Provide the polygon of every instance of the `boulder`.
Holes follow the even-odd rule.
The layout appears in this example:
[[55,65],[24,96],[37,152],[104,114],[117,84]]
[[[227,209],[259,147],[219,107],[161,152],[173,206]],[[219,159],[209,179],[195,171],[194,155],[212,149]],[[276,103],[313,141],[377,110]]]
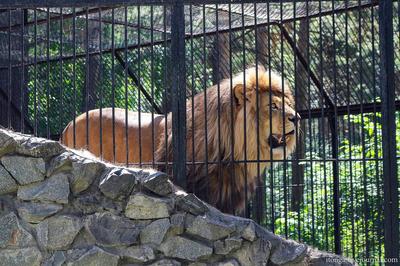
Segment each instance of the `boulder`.
[[24,202],[19,205],[17,209],[18,211],[19,216],[26,221],[30,223],[38,223],[47,217],[52,215],[62,210],[63,206],[59,204],[47,203],[28,202]]
[[13,178],[8,172],[1,164],[0,167],[0,195],[16,192],[18,188],[18,186],[16,182]]
[[4,249],[0,250],[0,257],[1,265],[14,266],[41,266],[42,256],[39,250],[35,247],[27,247],[29,248],[11,249]]
[[201,259],[207,258],[211,256],[213,252],[212,248],[196,241],[179,236],[174,236],[169,238],[164,242],[160,245],[159,249],[165,256],[175,258],[191,261],[195,261]]
[[1,162],[5,168],[14,178],[18,183],[22,185],[26,185],[35,182],[44,180],[45,176],[45,161],[41,158],[28,157],[20,156],[12,156],[6,155],[1,158]]
[[170,201],[160,198],[153,197],[146,195],[142,193],[137,193],[129,198],[125,211],[125,215],[130,218],[135,219],[154,219],[165,218],[170,216],[170,212],[171,206]]
[[144,228],[140,233],[140,242],[143,244],[149,244],[160,245],[164,238],[167,232],[171,225],[169,220],[168,218],[164,218],[164,219],[155,220]]

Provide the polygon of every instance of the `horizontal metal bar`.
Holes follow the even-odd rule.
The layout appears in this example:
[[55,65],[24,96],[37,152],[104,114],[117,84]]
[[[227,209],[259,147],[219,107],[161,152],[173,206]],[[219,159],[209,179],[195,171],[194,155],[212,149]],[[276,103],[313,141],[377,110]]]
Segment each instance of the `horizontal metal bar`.
[[[339,116],[347,115],[351,114],[355,115],[357,114],[366,113],[381,112],[381,102],[375,103],[356,104],[345,106],[337,106],[336,113]],[[303,119],[314,118],[327,117],[335,113],[332,108],[314,108],[310,110],[303,110],[297,111]],[[395,102],[395,107],[398,112],[400,109],[400,100]]]

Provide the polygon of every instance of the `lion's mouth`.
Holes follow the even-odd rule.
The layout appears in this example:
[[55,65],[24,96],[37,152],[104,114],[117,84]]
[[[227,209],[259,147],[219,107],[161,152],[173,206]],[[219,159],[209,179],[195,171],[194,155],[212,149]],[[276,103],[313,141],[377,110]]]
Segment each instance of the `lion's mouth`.
[[269,144],[272,149],[283,147],[286,145],[287,139],[289,136],[294,134],[295,133],[295,129],[284,135],[278,134],[273,134],[269,136],[268,141]]

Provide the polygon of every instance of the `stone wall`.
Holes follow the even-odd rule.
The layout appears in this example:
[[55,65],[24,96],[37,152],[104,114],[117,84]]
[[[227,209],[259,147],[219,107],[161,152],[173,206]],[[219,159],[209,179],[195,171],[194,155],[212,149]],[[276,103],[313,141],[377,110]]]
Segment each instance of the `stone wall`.
[[188,194],[173,185],[165,174],[149,169],[137,169],[117,167],[67,149],[56,142],[19,134],[0,129],[0,265],[141,265],[227,265],[337,265],[339,260],[344,265],[354,265],[352,261],[330,254],[315,250],[304,244],[284,239],[269,232],[250,220],[223,214],[214,208],[201,201],[192,194]]

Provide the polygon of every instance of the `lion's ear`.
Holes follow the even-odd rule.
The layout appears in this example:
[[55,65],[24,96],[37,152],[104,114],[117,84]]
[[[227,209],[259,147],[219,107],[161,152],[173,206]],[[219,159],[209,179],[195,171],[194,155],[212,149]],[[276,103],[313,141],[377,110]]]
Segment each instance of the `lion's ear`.
[[245,88],[243,84],[236,84],[233,89],[234,95],[239,106],[240,105],[244,103],[244,100],[249,101],[250,101],[253,90],[251,89]]

